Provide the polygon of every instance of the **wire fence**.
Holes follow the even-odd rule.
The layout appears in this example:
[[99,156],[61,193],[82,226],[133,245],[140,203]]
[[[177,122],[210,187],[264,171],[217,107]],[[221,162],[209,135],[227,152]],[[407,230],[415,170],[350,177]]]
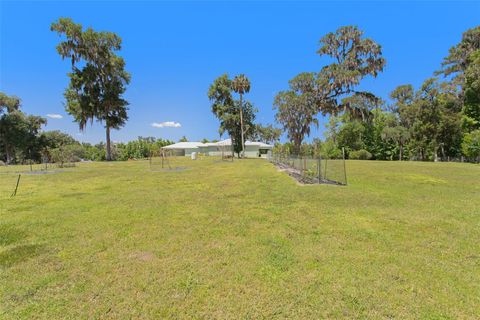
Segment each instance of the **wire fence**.
[[344,157],[340,159],[333,159],[318,157],[300,156],[277,154],[273,154],[268,157],[269,161],[274,164],[280,169],[296,179],[300,182],[306,184],[326,184],[347,185],[347,177],[345,159]]
[[175,150],[167,150],[161,149],[150,153],[149,160],[149,167],[150,171],[182,171],[187,169],[186,162],[189,158],[185,157],[186,156],[180,154]]
[[0,174],[4,174],[31,173],[47,173],[56,170],[61,169],[72,168],[76,166],[76,162],[65,162],[51,163],[47,162],[41,163],[36,163],[32,161],[28,162],[23,163],[25,164],[16,165],[0,166]]

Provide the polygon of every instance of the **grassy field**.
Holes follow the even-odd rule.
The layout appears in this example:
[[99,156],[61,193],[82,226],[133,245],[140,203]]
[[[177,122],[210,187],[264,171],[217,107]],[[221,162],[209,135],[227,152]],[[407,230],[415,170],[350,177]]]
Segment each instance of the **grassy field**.
[[53,174],[23,175],[17,197],[9,198],[17,176],[4,173],[12,168],[0,168],[0,318],[153,318],[258,319],[285,318],[474,319],[480,315],[480,165],[441,163],[348,161],[349,187],[326,185],[302,186],[264,160],[221,162],[211,159],[193,161],[184,159],[187,170],[175,172],[150,171],[147,161],[84,164]]

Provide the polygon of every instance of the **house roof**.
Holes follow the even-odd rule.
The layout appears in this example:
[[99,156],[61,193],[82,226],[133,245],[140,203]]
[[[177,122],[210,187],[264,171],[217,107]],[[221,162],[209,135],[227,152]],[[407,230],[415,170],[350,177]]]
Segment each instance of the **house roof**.
[[162,147],[164,149],[194,149],[204,145],[203,143],[199,142],[179,142],[174,144]]
[[262,148],[271,148],[274,146],[261,142],[246,141],[245,144],[247,146],[258,146]]
[[[245,146],[257,146],[266,148],[270,148],[274,146],[262,142],[258,142],[250,141],[246,140],[248,141],[245,141]],[[227,139],[223,140],[213,144],[214,145],[218,146],[219,145],[224,145],[228,146],[231,145],[231,139]]]
[[[230,146],[231,144],[231,139],[227,139],[213,143],[190,142],[181,142],[170,145],[163,147],[163,149],[196,149],[201,147],[218,146]],[[246,141],[244,146],[257,146],[261,148],[271,148],[274,146],[260,142]]]

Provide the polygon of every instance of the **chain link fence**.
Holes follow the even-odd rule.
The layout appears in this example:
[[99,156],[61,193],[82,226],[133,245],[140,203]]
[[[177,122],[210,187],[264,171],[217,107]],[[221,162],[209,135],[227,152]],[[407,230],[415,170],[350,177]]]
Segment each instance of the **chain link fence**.
[[300,156],[277,154],[276,153],[268,155],[267,159],[281,170],[285,172],[296,179],[300,182],[306,184],[324,184],[347,185],[347,177],[345,159],[344,157],[340,159],[333,159],[318,157]]

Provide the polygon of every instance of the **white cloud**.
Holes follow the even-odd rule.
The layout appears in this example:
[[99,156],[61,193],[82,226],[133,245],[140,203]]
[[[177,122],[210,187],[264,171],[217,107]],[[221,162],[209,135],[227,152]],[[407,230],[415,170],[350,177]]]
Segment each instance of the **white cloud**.
[[63,117],[62,115],[58,114],[47,114],[46,116],[53,119],[62,119]]
[[152,123],[151,126],[157,128],[172,127],[177,128],[181,127],[181,124],[177,122],[171,121],[168,121],[159,123],[156,122]]

